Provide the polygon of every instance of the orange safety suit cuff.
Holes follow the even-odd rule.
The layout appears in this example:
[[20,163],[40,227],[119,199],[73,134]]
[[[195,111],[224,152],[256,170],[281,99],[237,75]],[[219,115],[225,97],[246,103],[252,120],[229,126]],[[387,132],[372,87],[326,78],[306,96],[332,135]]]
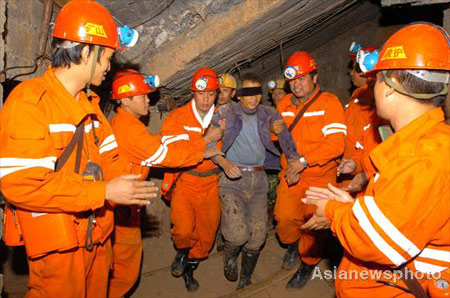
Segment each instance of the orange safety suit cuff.
[[87,201],[88,199],[87,205],[91,210],[95,210],[102,207],[105,203],[106,191],[106,182],[87,182],[88,184],[88,188],[87,194],[88,192]]
[[324,212],[327,219],[331,221],[332,222],[334,218],[335,212],[340,209],[345,208],[349,205],[350,205],[354,204],[352,202],[346,203],[338,201],[332,200],[331,200],[326,203]]

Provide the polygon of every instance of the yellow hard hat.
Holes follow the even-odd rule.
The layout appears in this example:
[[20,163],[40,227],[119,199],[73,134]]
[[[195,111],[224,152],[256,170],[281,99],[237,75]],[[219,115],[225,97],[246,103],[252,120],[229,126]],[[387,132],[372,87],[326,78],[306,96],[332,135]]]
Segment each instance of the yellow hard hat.
[[226,87],[236,89],[237,87],[237,83],[235,79],[231,74],[227,73],[224,73],[220,75],[219,76],[220,87]]
[[270,80],[268,83],[269,92],[271,92],[275,89],[284,89],[285,81],[284,79],[277,79],[276,81],[274,80]]

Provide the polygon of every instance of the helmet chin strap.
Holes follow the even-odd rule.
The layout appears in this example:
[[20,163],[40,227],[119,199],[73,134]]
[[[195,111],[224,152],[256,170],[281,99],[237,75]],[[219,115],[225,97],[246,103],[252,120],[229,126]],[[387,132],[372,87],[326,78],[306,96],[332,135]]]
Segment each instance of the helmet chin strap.
[[420,100],[426,100],[431,99],[437,96],[444,95],[448,94],[448,88],[446,84],[444,84],[444,88],[443,89],[440,93],[428,94],[418,94],[409,92],[404,89],[405,88],[390,78],[386,75],[386,71],[381,71],[382,76],[383,74],[384,81],[387,85],[391,87],[400,93],[414,98]]
[[97,45],[95,45],[93,55],[93,60],[90,74],[90,78],[88,83],[86,87],[87,88],[86,93],[88,98],[90,99],[91,95],[91,91],[90,87],[94,75],[97,62],[98,58],[99,50],[99,46]]

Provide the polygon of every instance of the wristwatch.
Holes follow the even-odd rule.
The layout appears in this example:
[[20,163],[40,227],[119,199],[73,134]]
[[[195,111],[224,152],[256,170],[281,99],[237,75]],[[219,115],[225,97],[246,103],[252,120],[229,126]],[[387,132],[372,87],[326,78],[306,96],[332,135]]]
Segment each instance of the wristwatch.
[[308,166],[306,159],[305,158],[305,157],[301,156],[299,159],[299,160],[305,168],[306,167]]

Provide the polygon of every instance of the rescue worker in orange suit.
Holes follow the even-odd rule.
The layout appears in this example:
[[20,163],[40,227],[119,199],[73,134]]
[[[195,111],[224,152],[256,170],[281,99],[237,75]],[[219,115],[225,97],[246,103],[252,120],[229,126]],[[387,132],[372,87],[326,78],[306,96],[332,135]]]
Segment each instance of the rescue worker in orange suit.
[[[147,94],[156,91],[159,77],[152,75],[145,76],[135,70],[128,69],[117,73],[112,84],[112,99],[120,102],[117,113],[111,120],[111,125],[119,146],[119,152],[132,164],[130,174],[140,174],[143,181],[147,176],[151,167],[180,167],[193,166],[201,162],[205,158],[210,158],[216,152],[215,148],[208,148],[203,152],[198,149],[213,141],[219,140],[222,135],[221,128],[211,128],[204,137],[194,141],[190,141],[183,137],[171,136],[162,139],[159,134],[149,135],[145,125],[138,118],[147,115],[149,110],[149,99]],[[115,227],[113,241],[113,269],[109,284],[109,297],[122,297],[126,295],[138,279],[142,253],[142,241],[140,227],[140,206],[117,206],[115,210]]]
[[[276,230],[282,243],[289,245],[283,260],[282,269],[292,269],[300,253],[301,266],[287,284],[288,289],[300,289],[306,284],[314,268],[319,262],[324,239],[324,233],[303,231],[299,228],[314,214],[314,207],[303,204],[300,199],[311,185],[325,186],[329,183],[336,183],[336,175],[337,159],[343,154],[346,131],[343,108],[338,98],[333,94],[321,91],[318,82],[317,63],[309,53],[300,51],[292,54],[287,61],[284,73],[292,91],[279,102],[277,108],[287,126],[296,125],[290,130],[301,158],[288,161],[283,153],[281,160],[280,184],[278,184],[274,215],[277,222]],[[274,122],[271,129],[278,134],[284,122]],[[294,120],[303,108],[312,102],[297,123],[293,124]]]
[[[345,190],[354,193],[362,190],[367,182],[367,177],[370,177],[370,169],[362,169],[362,162],[363,156],[368,154],[373,148],[382,141],[378,132],[378,128],[383,124],[388,128],[388,123],[384,123],[376,114],[375,99],[374,101],[373,88],[374,82],[373,78],[367,77],[357,62],[356,54],[360,49],[364,55],[368,55],[377,49],[371,46],[362,48],[359,44],[352,43],[351,49],[352,70],[350,73],[353,85],[357,88],[351,96],[345,110],[345,115],[347,131],[344,154],[342,159],[337,169],[337,176],[340,176],[342,182],[341,186]],[[373,142],[368,141],[373,139]]]
[[[171,231],[173,241],[177,249],[177,253],[171,267],[172,274],[177,277],[182,275],[188,292],[198,290],[199,284],[192,275],[198,266],[199,260],[208,257],[209,251],[212,247],[218,226],[221,213],[218,189],[219,168],[210,160],[205,160],[196,166],[187,168],[179,172],[174,185],[171,196],[171,221],[173,225]],[[214,104],[217,95],[217,91],[220,87],[218,77],[215,71],[205,66],[195,71],[190,88],[194,98],[187,104],[173,111],[165,120],[161,129],[161,136],[187,136],[193,143],[201,138],[209,127],[214,113]],[[165,173],[164,183],[170,173]],[[198,150],[203,150],[205,145],[201,145]]]
[[[422,297],[418,293],[433,285],[424,274],[449,274],[450,266],[450,188],[450,127],[446,124],[441,106],[447,93],[450,73],[449,46],[449,34],[442,28],[430,23],[414,23],[397,31],[385,43],[379,53],[362,61],[377,77],[374,89],[377,112],[380,117],[390,121],[395,133],[369,153],[377,173],[371,178],[364,194],[354,201],[348,193],[335,187],[323,188],[311,188],[303,202],[317,206],[315,214],[302,228],[306,229],[330,228],[346,250],[338,270],[336,286],[337,297],[412,297],[411,293],[405,292],[409,289],[415,297]],[[373,272],[385,272],[394,270],[409,271],[407,280],[417,285],[415,291],[400,278],[385,274],[378,277]],[[369,277],[344,280],[350,271],[360,277],[364,274]],[[440,298],[449,295],[448,287],[443,286]],[[370,60],[376,63],[374,67]]]
[[[20,227],[28,258],[29,276],[27,297],[107,297],[108,274],[112,258],[110,235],[113,229],[113,218],[112,205],[117,204],[146,206],[151,198],[156,197],[157,189],[152,182],[139,181],[139,175],[129,175],[129,165],[118,153],[117,143],[108,122],[100,110],[98,96],[89,90],[90,84],[99,86],[110,68],[110,60],[115,50],[122,47],[115,22],[107,9],[94,1],[71,1],[63,6],[56,19],[53,35],[53,65],[40,77],[23,82],[12,91],[1,113],[0,156],[1,190],[18,223]],[[73,147],[73,153],[64,149]],[[5,229],[16,228],[8,225]],[[70,145],[72,139],[76,147]]]

